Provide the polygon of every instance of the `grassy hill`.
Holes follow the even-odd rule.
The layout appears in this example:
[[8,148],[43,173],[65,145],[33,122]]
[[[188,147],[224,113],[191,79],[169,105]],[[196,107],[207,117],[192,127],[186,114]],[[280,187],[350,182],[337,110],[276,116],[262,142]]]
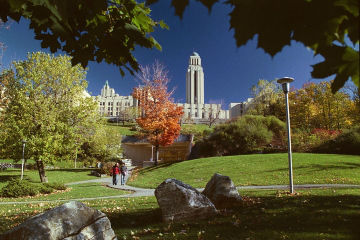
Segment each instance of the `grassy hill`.
[[[289,184],[288,170],[288,156],[286,152],[282,154],[261,154],[232,156],[207,158],[191,160],[170,164],[151,167],[138,170],[128,182],[129,185],[146,188],[155,188],[163,181],[168,178],[174,178],[182,181],[196,188],[203,188],[213,175],[217,173],[230,177],[236,186],[263,185],[284,185]],[[299,184],[360,184],[360,156],[345,155],[323,154],[293,153],[293,177],[294,185]]]

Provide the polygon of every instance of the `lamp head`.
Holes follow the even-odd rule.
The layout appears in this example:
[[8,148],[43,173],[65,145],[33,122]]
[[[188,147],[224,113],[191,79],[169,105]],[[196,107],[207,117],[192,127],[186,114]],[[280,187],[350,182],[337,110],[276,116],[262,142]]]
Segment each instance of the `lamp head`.
[[289,77],[285,77],[283,78],[279,79],[278,78],[277,83],[283,84],[284,83],[290,83],[294,81],[294,79]]
[[283,91],[286,95],[289,91],[290,85],[290,83],[294,81],[294,79],[289,77],[285,77],[280,79],[279,80],[278,78],[277,83],[282,84]]

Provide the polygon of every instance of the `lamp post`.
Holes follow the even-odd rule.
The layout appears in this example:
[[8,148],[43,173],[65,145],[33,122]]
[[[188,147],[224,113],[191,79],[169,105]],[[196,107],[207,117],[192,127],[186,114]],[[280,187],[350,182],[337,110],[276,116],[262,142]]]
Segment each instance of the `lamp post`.
[[152,147],[152,152],[150,161],[152,162],[153,160],[153,155],[154,157],[153,152],[154,146],[152,144],[151,149]]
[[25,146],[27,141],[25,140],[21,140],[22,146],[22,167],[21,176],[21,180],[23,180],[24,166],[25,161],[24,154]]
[[294,79],[293,78],[285,77],[280,79],[279,80],[278,78],[277,83],[282,84],[283,91],[285,95],[286,109],[286,121],[287,125],[288,145],[288,152],[289,172],[290,192],[290,193],[294,193],[293,182],[292,160],[291,142],[290,123],[290,117],[288,99],[288,94],[290,87],[290,83],[294,81]]

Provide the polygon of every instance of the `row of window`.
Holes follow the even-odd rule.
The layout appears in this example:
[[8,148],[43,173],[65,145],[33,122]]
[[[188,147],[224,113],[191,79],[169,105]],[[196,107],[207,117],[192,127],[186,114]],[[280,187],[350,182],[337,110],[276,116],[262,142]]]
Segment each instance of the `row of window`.
[[[130,102],[129,101],[125,101],[127,102],[124,102],[125,107],[126,106],[130,106]],[[99,102],[100,106],[105,106],[106,104],[106,102],[100,102],[100,104]],[[122,106],[122,102],[116,102],[116,106]],[[108,106],[113,106],[114,102],[108,102]]]
[[[116,111],[120,111],[123,109],[120,107],[116,107]],[[108,111],[113,111],[113,107],[108,107]],[[100,110],[100,111],[104,112],[102,111],[105,111],[105,107],[101,107]]]

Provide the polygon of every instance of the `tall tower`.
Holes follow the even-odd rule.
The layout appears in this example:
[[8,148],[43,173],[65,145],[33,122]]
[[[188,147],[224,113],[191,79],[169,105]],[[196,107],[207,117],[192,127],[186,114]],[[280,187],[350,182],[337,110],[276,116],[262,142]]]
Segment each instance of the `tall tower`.
[[204,104],[204,74],[203,69],[201,65],[201,59],[198,53],[194,52],[190,57],[189,62],[189,66],[187,70],[186,79],[186,103],[193,104]]

